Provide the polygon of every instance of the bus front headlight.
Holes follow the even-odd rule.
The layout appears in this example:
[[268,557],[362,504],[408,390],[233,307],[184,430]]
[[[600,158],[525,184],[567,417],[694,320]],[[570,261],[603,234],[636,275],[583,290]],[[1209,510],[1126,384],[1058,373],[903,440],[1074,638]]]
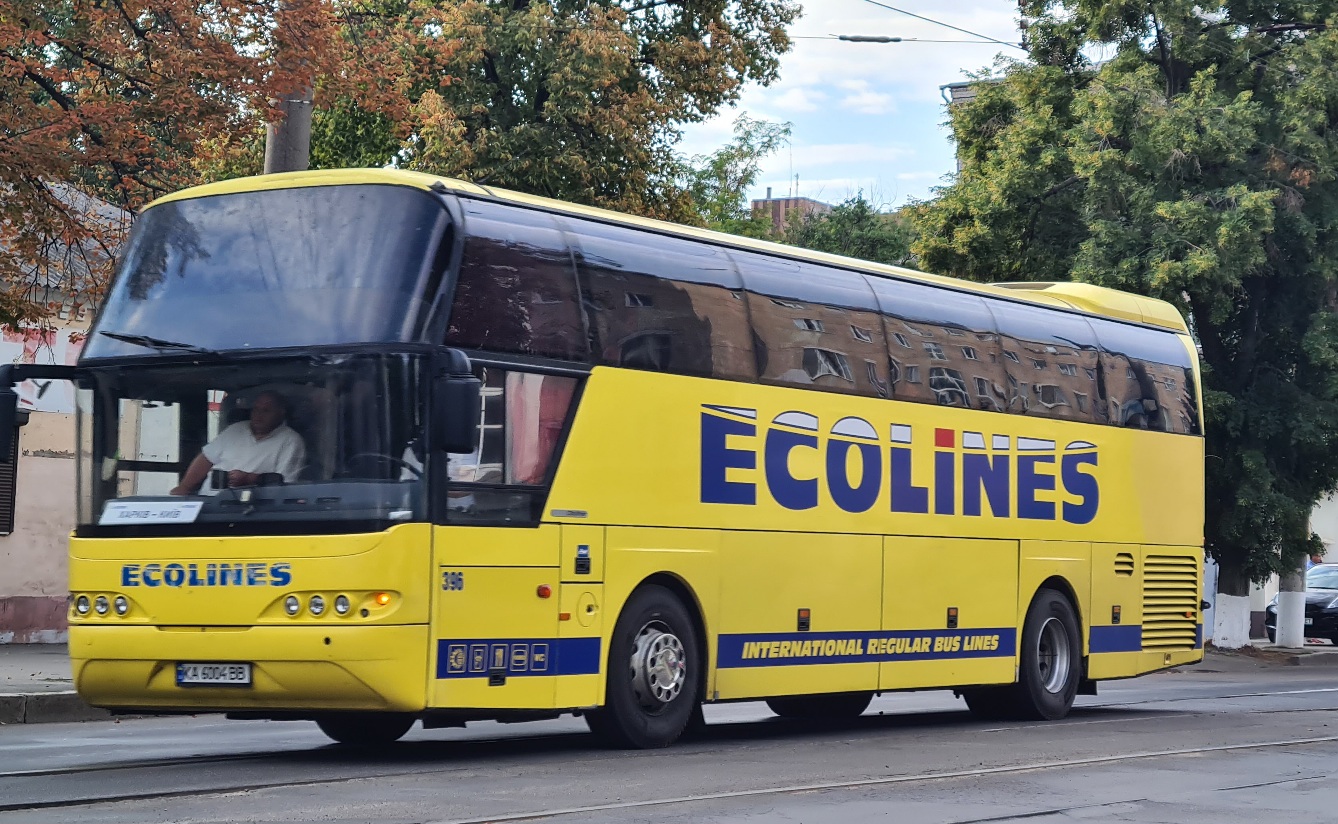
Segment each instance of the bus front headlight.
[[310,598],[309,605],[309,610],[313,616],[318,616],[324,613],[325,607],[325,602],[323,597],[319,595],[314,595]]
[[290,616],[296,616],[300,610],[301,606],[299,598],[295,595],[290,595],[285,598],[284,605],[285,612]]
[[75,611],[80,615],[87,615],[90,609],[90,599],[85,595],[79,595],[75,602]]

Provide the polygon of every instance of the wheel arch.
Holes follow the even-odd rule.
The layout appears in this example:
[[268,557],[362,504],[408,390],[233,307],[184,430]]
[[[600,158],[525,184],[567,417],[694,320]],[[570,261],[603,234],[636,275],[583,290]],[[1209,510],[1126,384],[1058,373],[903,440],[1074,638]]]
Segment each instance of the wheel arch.
[[672,573],[665,571],[660,571],[647,576],[637,583],[630,592],[634,593],[647,585],[657,585],[665,588],[675,595],[687,610],[698,638],[700,650],[701,690],[702,700],[708,700],[707,690],[710,680],[712,655],[709,644],[703,606],[694,589],[687,581]]

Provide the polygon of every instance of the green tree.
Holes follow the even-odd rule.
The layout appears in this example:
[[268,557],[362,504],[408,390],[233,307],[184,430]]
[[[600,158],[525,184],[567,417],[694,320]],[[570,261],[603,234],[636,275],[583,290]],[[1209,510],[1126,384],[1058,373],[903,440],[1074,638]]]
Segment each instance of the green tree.
[[[396,165],[500,187],[692,223],[738,220],[734,229],[751,232],[747,214],[725,200],[746,188],[739,181],[756,176],[756,159],[775,149],[784,127],[742,117],[735,141],[715,155],[683,161],[675,152],[683,125],[708,118],[736,99],[745,83],[774,81],[780,56],[791,44],[784,30],[798,15],[798,6],[788,0],[695,0],[673,4],[632,0],[557,0],[553,2],[466,0],[441,6],[430,28],[453,48],[406,59],[399,52],[386,70],[400,77],[406,92],[398,109],[370,108],[344,88],[318,83],[312,133],[312,168]],[[355,47],[380,41],[386,31],[422,26],[406,12],[411,0],[362,0],[345,19],[343,38]],[[249,135],[208,160],[201,172],[210,178],[259,168],[262,147]]]
[[[1317,500],[1338,485],[1338,233],[1338,31],[1338,2],[1193,2],[1189,0],[1022,0],[1030,62],[1001,67],[998,82],[981,82],[975,100],[953,108],[949,116],[964,166],[955,183],[916,210],[920,233],[914,248],[927,270],[984,280],[1079,280],[1151,295],[1174,303],[1187,317],[1202,351],[1207,441],[1206,550],[1221,563],[1220,592],[1245,596],[1248,582],[1297,566],[1302,554],[1320,547],[1307,522]],[[1084,59],[1094,45],[1113,57],[1099,66]]]
[[804,214],[787,227],[784,233],[784,242],[804,248],[893,265],[906,265],[911,256],[910,250],[913,233],[911,221],[902,215],[880,211],[860,193],[835,207],[830,212]]
[[773,153],[789,139],[790,123],[779,124],[751,118],[743,113],[734,122],[734,139],[713,153],[697,156],[684,161],[681,174],[681,185],[691,199],[698,223],[714,230],[757,238],[769,238],[774,231],[769,216],[753,213],[748,192],[756,184],[762,160]]
[[798,6],[788,0],[692,0],[674,3],[629,0],[556,0],[549,2],[466,0],[451,5],[442,32],[461,46],[440,65],[453,80],[442,89],[425,88],[400,132],[407,139],[401,156],[408,167],[639,214],[692,221],[693,205],[679,178],[680,164],[674,150],[684,124],[701,121],[736,100],[746,82],[768,83],[776,78],[779,56],[791,45],[785,30],[798,14]]

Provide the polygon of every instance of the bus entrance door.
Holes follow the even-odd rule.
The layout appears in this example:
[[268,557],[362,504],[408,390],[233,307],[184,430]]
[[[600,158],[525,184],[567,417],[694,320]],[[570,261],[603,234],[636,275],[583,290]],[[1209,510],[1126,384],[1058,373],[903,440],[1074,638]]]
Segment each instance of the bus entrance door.
[[437,529],[434,544],[436,556],[430,696],[435,709],[553,709],[556,683],[554,667],[557,639],[559,600],[559,526],[546,526],[535,529],[500,529],[456,526]]

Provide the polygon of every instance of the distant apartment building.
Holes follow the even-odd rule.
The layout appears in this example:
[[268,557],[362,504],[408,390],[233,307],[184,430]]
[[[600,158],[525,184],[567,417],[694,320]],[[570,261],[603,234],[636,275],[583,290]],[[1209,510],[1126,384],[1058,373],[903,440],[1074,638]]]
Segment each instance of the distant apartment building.
[[774,229],[778,233],[782,232],[795,215],[800,217],[830,213],[833,209],[831,205],[805,197],[792,197],[772,198],[772,187],[768,187],[765,199],[752,200],[752,214],[757,215],[764,215],[770,218]]

